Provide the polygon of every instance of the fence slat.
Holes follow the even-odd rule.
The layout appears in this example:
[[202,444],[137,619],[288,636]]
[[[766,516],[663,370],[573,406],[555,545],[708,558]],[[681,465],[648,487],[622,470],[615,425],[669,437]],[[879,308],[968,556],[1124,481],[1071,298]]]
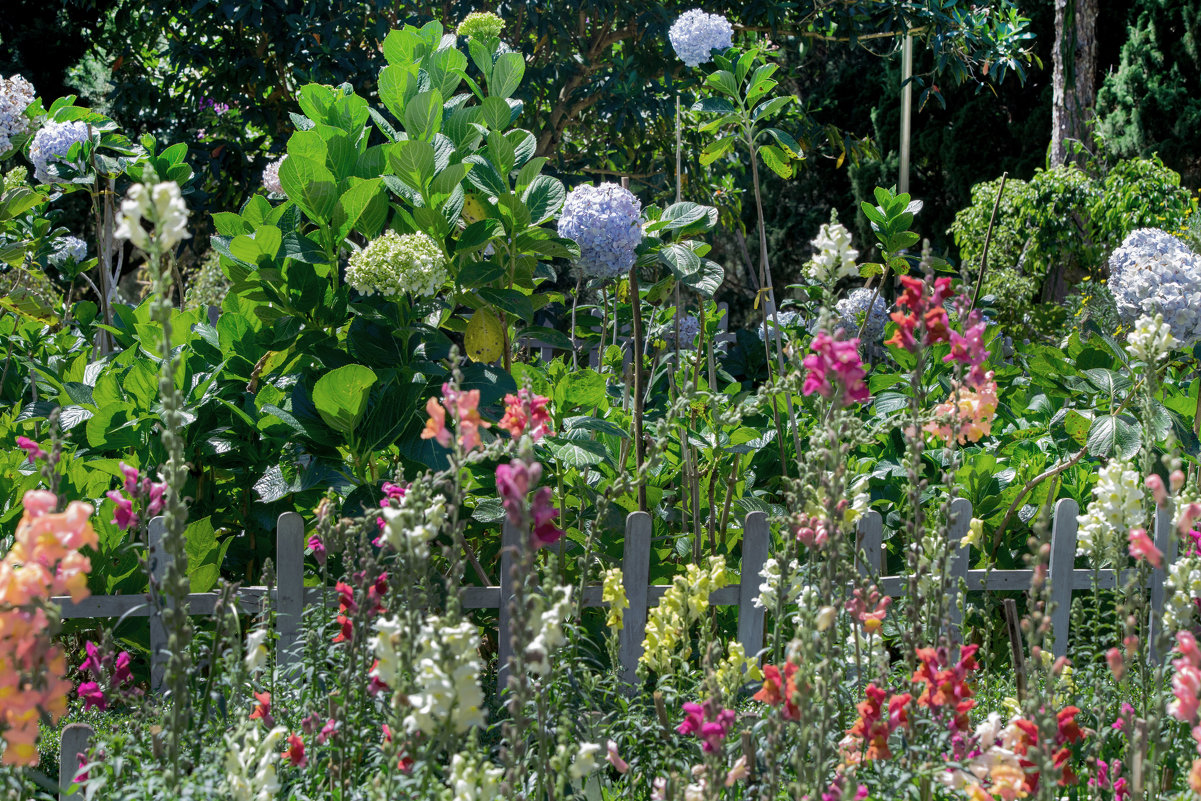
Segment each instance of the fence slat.
[[884,569],[882,558],[882,518],[878,511],[870,510],[859,518],[857,529],[859,537],[859,543],[858,550],[862,552],[862,559],[857,552],[857,565],[860,575],[867,577],[875,577],[881,575]]
[[59,775],[60,801],[65,801],[79,797],[78,792],[68,792],[67,788],[71,786],[78,771],[80,754],[86,755],[94,730],[90,725],[83,723],[73,723],[65,726],[61,733],[60,744]]
[[636,667],[641,656],[648,611],[648,594],[650,544],[652,529],[652,520],[647,512],[632,512],[627,517],[622,567],[624,587],[629,605],[623,616],[623,627],[619,634],[619,657],[622,679],[632,686],[636,681]]
[[283,666],[298,664],[301,656],[299,645],[304,603],[304,522],[302,517],[294,512],[284,512],[277,518],[276,543],[277,594],[276,600],[277,664]]
[[500,565],[500,581],[498,639],[498,662],[497,693],[499,697],[507,686],[509,671],[509,660],[512,653],[510,622],[510,600],[513,594],[512,579],[512,568],[515,554],[521,540],[521,531],[506,518],[502,531],[502,543]]
[[743,531],[738,623],[738,639],[748,656],[755,657],[763,648],[765,609],[756,605],[764,565],[768,557],[771,536],[767,515],[762,512],[751,512],[746,518]]
[[1166,591],[1167,567],[1175,561],[1175,539],[1172,535],[1173,521],[1173,510],[1170,502],[1164,506],[1156,508],[1154,528],[1154,543],[1163,556],[1160,567],[1153,569],[1150,596],[1151,606],[1150,655],[1153,660],[1158,661],[1157,644]]
[[947,635],[952,642],[957,643],[962,641],[963,610],[960,605],[960,583],[966,584],[970,562],[970,544],[961,544],[968,534],[972,513],[972,504],[967,498],[956,498],[951,505],[951,520],[948,529],[949,540],[955,549],[951,556],[949,567],[951,583],[948,599]]
[[1069,639],[1070,616],[1072,592],[1075,587],[1075,571],[1074,566],[1077,538],[1077,519],[1079,508],[1075,500],[1066,497],[1055,502],[1048,576],[1050,590],[1050,607],[1051,633],[1053,640],[1053,655],[1057,658],[1067,655]]
[[[160,615],[152,612],[149,623],[151,662],[151,688],[154,693],[161,689],[165,670],[167,642],[167,636],[164,621]],[[167,561],[163,552],[163,539],[165,532],[164,518],[156,516],[149,521],[148,528],[149,550],[148,565],[152,580],[159,589],[160,594],[166,575]],[[164,605],[170,602],[163,595]]]

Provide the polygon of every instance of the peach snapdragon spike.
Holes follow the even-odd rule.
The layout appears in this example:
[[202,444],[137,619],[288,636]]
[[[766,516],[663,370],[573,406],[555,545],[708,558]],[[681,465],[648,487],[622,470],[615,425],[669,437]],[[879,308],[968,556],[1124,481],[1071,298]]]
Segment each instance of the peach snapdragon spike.
[[89,558],[78,551],[85,546],[96,548],[99,542],[89,520],[94,508],[85,502],[71,502],[64,513],[55,512],[59,499],[50,491],[34,490],[26,492],[23,499],[24,515],[18,525],[13,546],[0,560],[0,736],[5,741],[2,764],[32,766],[38,763],[37,739],[39,719],[43,713],[55,724],[65,714],[71,682],[65,678],[67,670],[65,655],[51,640],[53,618],[57,616],[49,598],[68,594],[76,603],[90,595],[86,583],[91,566]]

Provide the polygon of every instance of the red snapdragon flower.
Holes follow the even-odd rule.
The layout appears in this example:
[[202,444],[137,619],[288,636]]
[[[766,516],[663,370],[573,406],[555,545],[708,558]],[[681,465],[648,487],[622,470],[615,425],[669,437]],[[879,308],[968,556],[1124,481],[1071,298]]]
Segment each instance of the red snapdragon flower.
[[275,722],[271,712],[271,694],[255,692],[254,697],[258,703],[248,717],[252,720],[257,719],[262,720],[264,724],[268,729],[273,728]]
[[287,760],[292,766],[304,768],[307,764],[307,757],[305,751],[305,746],[302,738],[297,733],[290,733],[287,738],[288,748],[281,756],[281,758]]

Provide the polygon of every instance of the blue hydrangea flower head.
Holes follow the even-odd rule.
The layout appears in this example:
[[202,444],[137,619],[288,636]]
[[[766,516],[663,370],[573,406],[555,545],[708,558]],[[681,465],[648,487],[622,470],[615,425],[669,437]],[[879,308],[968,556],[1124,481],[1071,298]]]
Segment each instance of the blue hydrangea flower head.
[[35,97],[33,86],[20,75],[13,75],[7,79],[0,77],[0,156],[11,148],[13,138],[26,132],[30,124],[30,119],[23,114]]
[[[690,350],[695,349],[697,338],[701,331],[700,320],[694,315],[682,315],[679,320],[679,331],[678,350]],[[667,324],[666,338],[669,344],[674,350],[678,345],[674,342],[676,328],[674,320]]]
[[57,242],[55,250],[48,256],[48,261],[58,267],[71,261],[78,264],[86,260],[88,248],[86,241],[74,236],[65,236]]
[[46,171],[49,164],[56,161],[63,162],[73,144],[88,140],[88,125],[79,121],[71,121],[63,123],[47,122],[35,135],[30,146],[29,157],[35,168],[35,176],[39,182],[50,183],[54,178]]
[[756,329],[756,333],[761,340],[765,340],[765,333],[770,331],[773,339],[777,322],[783,339],[788,340],[791,329],[805,329],[808,325],[808,321],[804,319],[798,311],[790,310],[786,311],[779,311],[774,315],[768,314],[766,330],[761,323]]
[[877,295],[873,305],[872,298],[876,293],[874,289],[860,288],[850,291],[847,296],[838,302],[835,307],[840,318],[834,324],[835,329],[842,327],[848,336],[856,337],[866,317],[867,322],[862,339],[866,341],[874,341],[883,335],[888,318],[887,305],[883,298]]
[[709,61],[713,50],[724,50],[732,46],[733,28],[727,19],[722,15],[705,13],[699,9],[692,9],[681,15],[669,30],[669,37],[676,53],[687,66],[694,67]]
[[1132,231],[1110,257],[1110,275],[1108,286],[1113,295],[1118,313],[1124,324],[1132,325],[1139,316],[1161,314],[1176,339],[1186,348],[1201,340],[1201,257],[1191,251],[1183,241],[1159,229],[1144,228]]
[[636,261],[635,250],[642,240],[641,206],[634,194],[617,184],[604,183],[599,186],[583,185],[577,187],[568,194],[558,224],[558,234],[578,243],[581,253],[576,266],[584,276],[602,279],[611,279],[629,271]]

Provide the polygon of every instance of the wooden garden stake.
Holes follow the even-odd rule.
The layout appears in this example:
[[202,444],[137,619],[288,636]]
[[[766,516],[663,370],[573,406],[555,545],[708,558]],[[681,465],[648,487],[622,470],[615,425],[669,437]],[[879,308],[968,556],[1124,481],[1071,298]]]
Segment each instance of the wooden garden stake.
[[1016,677],[1017,691],[1019,702],[1024,702],[1026,695],[1026,675],[1023,645],[1015,599],[1006,597],[1003,601],[1003,606],[1011,648],[1012,662]]

